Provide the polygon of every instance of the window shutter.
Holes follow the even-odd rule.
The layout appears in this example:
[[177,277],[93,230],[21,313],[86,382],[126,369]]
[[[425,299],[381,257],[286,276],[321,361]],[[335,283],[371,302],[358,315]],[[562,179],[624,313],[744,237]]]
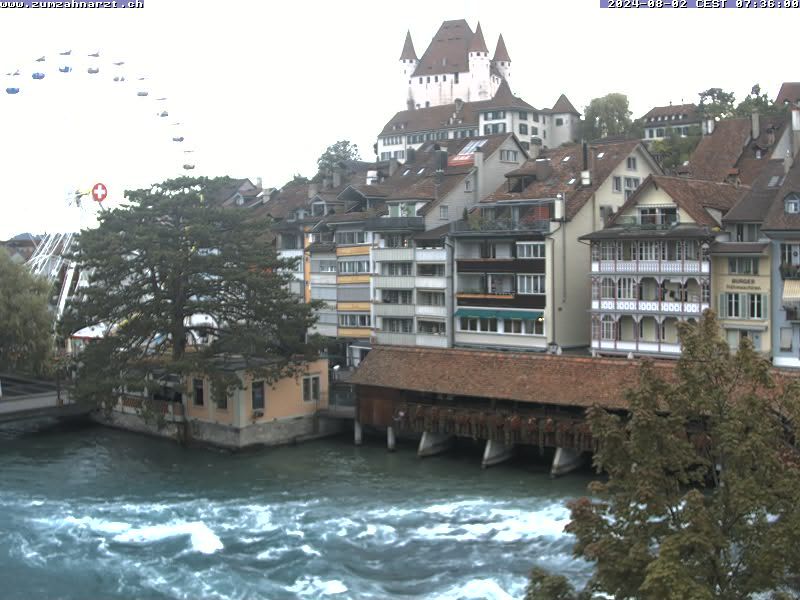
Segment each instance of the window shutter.
[[768,300],[769,296],[765,294],[763,294],[761,299],[762,305],[762,318],[767,320],[768,316]]
[[725,294],[719,294],[719,306],[718,313],[721,318],[727,318],[727,308]]

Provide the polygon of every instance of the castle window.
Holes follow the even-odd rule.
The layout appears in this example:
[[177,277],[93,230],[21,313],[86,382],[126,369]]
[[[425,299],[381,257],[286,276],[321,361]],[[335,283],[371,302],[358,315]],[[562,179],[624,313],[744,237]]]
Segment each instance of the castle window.
[[528,133],[528,125],[524,123],[520,123],[519,126],[519,130],[520,134],[524,134],[527,135]]
[[446,80],[446,74],[442,76],[442,81],[445,82]]
[[522,120],[527,120],[528,118],[528,113],[524,111],[520,111],[519,114],[519,119]]
[[556,118],[555,123],[556,126],[562,126],[564,121],[563,122],[563,118]]
[[459,82],[459,73],[454,73],[454,83],[458,84]]
[[427,76],[426,81],[426,83],[430,83],[430,76]]
[[421,84],[423,83],[423,79],[421,76],[419,79],[419,83]]

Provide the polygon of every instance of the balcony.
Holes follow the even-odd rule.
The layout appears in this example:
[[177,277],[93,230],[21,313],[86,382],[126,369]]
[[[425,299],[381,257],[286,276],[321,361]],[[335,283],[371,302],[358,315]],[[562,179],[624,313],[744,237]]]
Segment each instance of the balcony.
[[487,258],[459,258],[457,261],[457,272],[463,273],[545,273],[546,268],[545,259],[521,259],[511,258],[507,259]]
[[415,277],[410,275],[404,276],[379,275],[372,278],[375,289],[410,289],[415,287]]
[[442,318],[446,317],[446,307],[443,305],[419,305],[418,303],[415,307],[415,315],[419,317],[431,317]]
[[400,304],[380,302],[376,302],[374,305],[374,311],[376,316],[383,317],[413,317],[415,312],[415,306],[411,304]]
[[364,229],[368,231],[425,231],[424,217],[377,217],[368,219],[364,223]]
[[634,216],[630,217],[620,217],[615,221],[615,225],[628,229],[649,230],[667,230],[679,225],[678,216],[674,215],[650,215],[645,219],[641,217]]
[[508,233],[518,232],[522,233],[531,232],[547,233],[550,229],[550,220],[539,220],[523,221],[508,219],[484,219],[463,220],[451,223],[450,228],[451,233],[458,234],[476,234],[493,232]]
[[706,260],[685,260],[681,261],[653,260],[602,260],[591,262],[591,273],[662,273],[666,274],[687,273],[702,273],[706,274],[710,272],[710,262]]
[[429,289],[442,290],[446,289],[447,282],[445,277],[429,276],[419,276],[412,279],[415,287],[422,289]]
[[416,334],[416,345],[419,346],[447,348],[447,335],[431,334]]
[[416,335],[412,333],[399,333],[379,331],[375,333],[375,337],[378,344],[391,345],[395,345],[414,346],[416,342]]
[[492,293],[482,292],[467,291],[463,292],[457,292],[456,297],[460,300],[488,299],[501,300],[513,300],[515,296],[514,292],[500,293]]
[[794,265],[784,263],[779,266],[780,273],[783,280],[800,280],[800,265]]
[[435,248],[429,249],[417,248],[415,251],[415,260],[418,262],[445,262],[447,257],[447,253],[445,249],[441,249]]
[[375,248],[373,251],[373,258],[376,262],[385,261],[396,261],[409,262],[414,260],[414,248]]
[[632,341],[598,340],[594,339],[591,342],[591,348],[603,352],[634,353],[657,354],[662,354],[678,356],[681,352],[681,344],[655,341],[643,341],[645,340]]
[[602,299],[600,300],[592,300],[591,306],[593,310],[616,312],[636,312],[665,313],[669,314],[699,316],[705,310],[709,308],[708,302],[652,301],[629,299],[616,300],[612,299]]

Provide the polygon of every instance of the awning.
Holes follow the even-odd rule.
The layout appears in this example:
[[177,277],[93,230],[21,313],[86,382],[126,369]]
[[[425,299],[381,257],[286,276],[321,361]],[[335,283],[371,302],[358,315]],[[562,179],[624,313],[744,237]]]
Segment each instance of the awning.
[[783,305],[795,305],[800,304],[800,280],[784,280],[782,299]]
[[531,320],[541,318],[543,314],[542,311],[508,310],[470,308],[459,308],[454,315],[458,317],[489,318],[512,319],[524,319]]

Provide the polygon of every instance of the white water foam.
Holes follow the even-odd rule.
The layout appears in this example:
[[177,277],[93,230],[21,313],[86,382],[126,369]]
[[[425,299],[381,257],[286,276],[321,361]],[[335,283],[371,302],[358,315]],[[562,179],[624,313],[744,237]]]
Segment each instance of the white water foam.
[[330,580],[326,581],[316,577],[311,578],[307,577],[298,580],[291,586],[286,588],[287,591],[292,592],[300,596],[305,597],[317,598],[321,596],[331,596],[341,594],[348,592],[347,586],[340,580]]
[[174,523],[137,528],[118,534],[113,538],[115,542],[123,543],[146,544],[180,536],[189,536],[191,545],[193,550],[204,554],[210,554],[223,549],[223,544],[217,535],[203,522],[179,522]]
[[301,551],[310,556],[321,556],[321,553],[310,546],[308,545],[302,545],[300,548]]
[[271,548],[261,552],[256,556],[257,560],[274,560],[280,557],[287,552],[292,549],[287,546],[279,546],[281,547]]
[[63,519],[63,524],[73,525],[79,527],[85,527],[96,533],[109,534],[119,534],[129,530],[133,527],[128,523],[116,521],[109,521],[88,516],[80,517],[75,517],[70,515]]
[[510,594],[501,587],[497,582],[487,579],[475,579],[460,585],[454,586],[438,595],[433,597],[432,600],[516,600],[515,596]]

